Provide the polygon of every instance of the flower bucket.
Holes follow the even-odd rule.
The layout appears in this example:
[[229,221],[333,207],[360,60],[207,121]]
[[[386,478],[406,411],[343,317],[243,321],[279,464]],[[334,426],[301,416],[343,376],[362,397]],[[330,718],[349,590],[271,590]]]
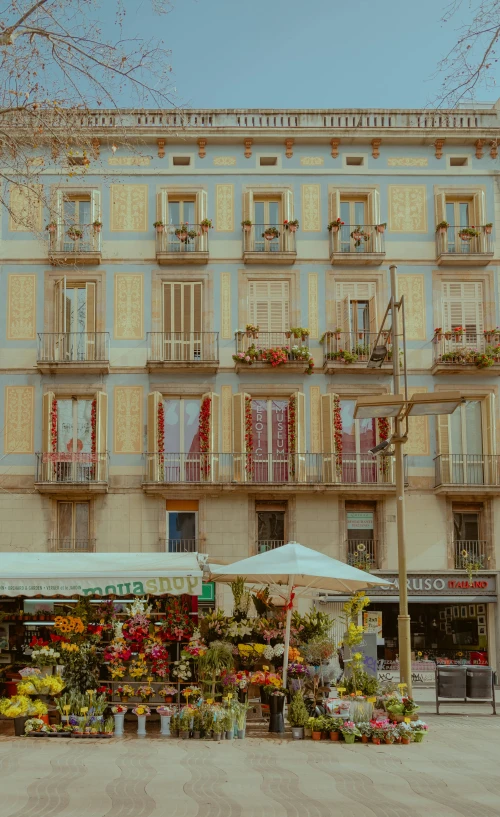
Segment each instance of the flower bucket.
[[161,715],[161,725],[160,734],[164,736],[170,736],[170,726],[171,716],[165,715]]
[[402,737],[401,742],[404,745],[409,745],[410,743],[410,738],[406,737]]
[[164,699],[165,703],[172,703],[174,699],[172,695],[166,695]]
[[270,713],[270,720],[269,731],[276,733],[284,733],[285,729],[284,724],[284,707],[285,697],[281,695],[270,695],[268,698]]
[[355,735],[351,734],[348,734],[344,735],[344,740],[346,744],[353,744],[355,741]]
[[292,736],[293,740],[302,740],[304,737],[304,728],[302,727],[292,727]]
[[218,741],[221,740],[221,733],[219,732],[213,732],[213,739],[214,741]]
[[184,740],[189,738],[189,730],[184,730],[179,732],[179,737]]
[[357,232],[353,232],[352,236],[353,240],[358,241],[360,241],[362,238],[362,234]]
[[339,731],[330,731],[330,740],[333,741],[339,741],[340,737],[340,735]]
[[416,731],[418,732],[414,732],[413,735],[414,742],[422,742],[424,737],[424,732],[422,731],[420,732]]
[[443,234],[447,233],[447,227],[440,227],[438,228],[438,232],[439,234]]
[[199,730],[195,730],[193,733],[193,739],[197,739],[199,740],[201,736],[201,732]]
[[264,237],[267,241],[271,241],[278,237],[271,233],[264,233]]
[[25,724],[28,719],[28,716],[21,716],[13,719],[14,721],[14,732],[15,736],[23,736],[25,733]]
[[362,735],[361,738],[361,742],[364,743],[368,743],[369,741],[369,736],[367,735]]
[[146,715],[138,715],[137,718],[138,723],[138,727],[137,732],[138,736],[146,736]]
[[240,739],[244,739],[245,737],[246,731],[245,727],[244,729],[238,729],[237,732],[237,738]]
[[225,735],[226,740],[233,740],[234,736],[234,732],[231,728],[231,730],[226,730]]
[[187,240],[187,232],[182,232],[177,234],[177,239],[178,237],[179,241],[184,242]]
[[312,731],[312,739],[317,741],[321,740],[321,735],[323,734],[319,731]]
[[115,728],[114,729],[114,733],[116,737],[122,737],[124,733],[124,721],[125,713],[117,713],[113,715],[114,719]]
[[338,233],[339,231],[339,227],[338,225],[334,225],[333,227],[332,225],[332,232],[334,233]]

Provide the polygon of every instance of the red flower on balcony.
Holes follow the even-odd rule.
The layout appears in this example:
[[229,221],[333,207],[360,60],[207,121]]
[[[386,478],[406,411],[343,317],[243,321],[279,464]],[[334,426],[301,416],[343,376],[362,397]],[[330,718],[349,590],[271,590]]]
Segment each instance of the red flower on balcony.
[[340,476],[342,472],[342,451],[343,447],[342,438],[342,421],[340,403],[340,398],[336,395],[334,397],[333,424],[334,426],[334,440],[336,460],[336,466],[337,474]]
[[205,397],[202,401],[199,416],[199,434],[201,458],[201,470],[204,477],[208,477],[210,473],[210,464],[209,457],[202,455],[207,455],[210,451],[211,412],[211,397]]
[[51,447],[53,453],[57,452],[57,401],[55,398],[52,402],[51,411]]

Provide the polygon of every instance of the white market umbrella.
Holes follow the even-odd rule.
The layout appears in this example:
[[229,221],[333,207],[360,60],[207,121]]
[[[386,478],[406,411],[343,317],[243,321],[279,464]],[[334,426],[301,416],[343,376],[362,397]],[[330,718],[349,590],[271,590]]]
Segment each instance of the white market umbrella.
[[368,587],[388,584],[387,580],[358,569],[296,542],[292,542],[285,545],[228,565],[210,565],[211,577],[214,581],[231,582],[239,576],[244,577],[247,583],[260,584],[268,583],[274,585],[287,587],[286,603],[287,609],[285,635],[283,675],[283,684],[286,688],[291,620],[293,606],[294,588],[300,588],[303,593],[311,590],[353,593]]

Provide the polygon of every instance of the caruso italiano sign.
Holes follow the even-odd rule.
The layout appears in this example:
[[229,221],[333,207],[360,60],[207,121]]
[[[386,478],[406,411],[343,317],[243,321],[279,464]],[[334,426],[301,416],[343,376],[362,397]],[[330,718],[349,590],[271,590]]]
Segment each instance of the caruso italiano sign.
[[[407,587],[409,596],[428,595],[455,595],[459,596],[468,595],[491,595],[496,594],[496,577],[491,575],[478,575],[469,582],[468,577],[460,575],[440,574],[415,574],[407,577]],[[399,583],[397,575],[392,574],[388,575],[385,574],[379,578],[385,578],[393,585],[371,587],[368,592],[370,597],[378,595],[394,595],[395,591],[399,590]]]

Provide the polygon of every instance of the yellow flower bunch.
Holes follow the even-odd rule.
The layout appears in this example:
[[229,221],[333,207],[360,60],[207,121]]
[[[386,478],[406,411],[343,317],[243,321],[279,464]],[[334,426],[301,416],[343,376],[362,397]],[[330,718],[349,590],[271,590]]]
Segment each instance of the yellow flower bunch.
[[124,677],[126,669],[125,665],[116,664],[112,664],[109,668],[113,679],[119,679]]
[[17,695],[9,699],[0,699],[0,715],[10,718],[14,718],[22,716],[38,716],[47,714],[48,710],[47,706],[39,700],[31,701],[30,698],[24,695]]
[[142,660],[136,660],[131,666],[129,670],[130,675],[134,678],[139,678],[139,679],[143,677],[147,674],[148,670],[147,666]]
[[36,694],[37,690],[35,688],[34,684],[30,681],[22,681],[17,684],[17,694],[23,696],[27,696],[31,695]]
[[238,644],[238,650],[243,657],[250,658],[254,652],[258,656],[262,655],[266,647],[266,644],[256,643],[249,644]]
[[69,643],[65,642],[61,642],[60,645],[61,649],[67,652],[75,652],[79,651],[79,646],[76,644]]
[[69,616],[57,616],[55,619],[55,629],[59,632],[66,634],[81,634],[85,632],[85,625],[80,617],[67,615]]

